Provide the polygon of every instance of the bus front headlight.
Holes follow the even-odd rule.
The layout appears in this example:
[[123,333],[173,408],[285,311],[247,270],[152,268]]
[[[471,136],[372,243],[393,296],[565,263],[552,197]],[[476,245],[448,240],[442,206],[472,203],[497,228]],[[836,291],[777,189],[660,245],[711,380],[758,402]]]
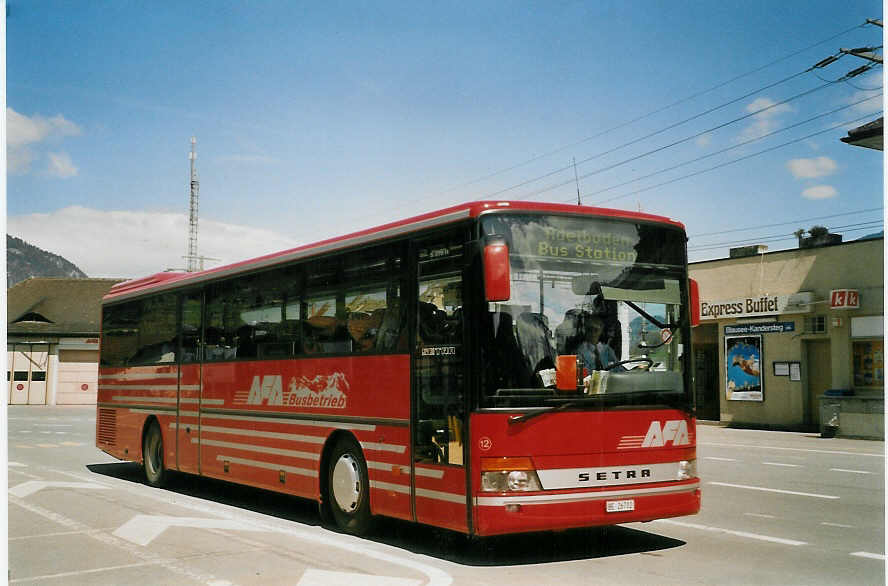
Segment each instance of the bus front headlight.
[[537,474],[529,458],[481,458],[481,490],[487,492],[514,492],[537,491],[542,490]]
[[696,460],[683,460],[678,463],[677,480],[689,480],[697,477],[697,465]]

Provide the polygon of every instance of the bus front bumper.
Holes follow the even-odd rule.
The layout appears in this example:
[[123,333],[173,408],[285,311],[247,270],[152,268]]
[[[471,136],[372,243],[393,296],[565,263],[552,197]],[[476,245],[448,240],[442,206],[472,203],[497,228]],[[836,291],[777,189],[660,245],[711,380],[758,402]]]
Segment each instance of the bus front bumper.
[[476,514],[474,532],[481,536],[523,532],[544,531],[618,524],[695,514],[700,510],[701,497],[699,480],[648,487],[628,487],[616,490],[581,491],[523,494],[480,493],[474,500]]

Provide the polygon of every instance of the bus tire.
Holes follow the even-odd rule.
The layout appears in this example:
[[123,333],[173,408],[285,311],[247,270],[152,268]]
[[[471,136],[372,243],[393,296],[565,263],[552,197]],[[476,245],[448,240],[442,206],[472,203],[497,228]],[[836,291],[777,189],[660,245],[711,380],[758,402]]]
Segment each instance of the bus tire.
[[156,420],[149,425],[143,437],[143,467],[147,483],[151,486],[156,487],[160,487],[164,486],[166,479],[166,472],[163,459],[164,452],[162,435],[160,427]]
[[327,478],[327,500],[330,512],[337,527],[344,532],[356,535],[366,534],[372,525],[369,498],[369,481],[366,463],[359,445],[353,439],[343,438],[337,442],[328,461]]

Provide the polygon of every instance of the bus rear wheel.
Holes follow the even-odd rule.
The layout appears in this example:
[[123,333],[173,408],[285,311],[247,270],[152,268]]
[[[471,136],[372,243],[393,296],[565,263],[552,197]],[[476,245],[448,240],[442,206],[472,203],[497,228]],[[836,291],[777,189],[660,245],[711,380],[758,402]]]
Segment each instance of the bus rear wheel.
[[163,440],[161,430],[158,423],[154,421],[149,426],[143,438],[143,467],[148,484],[154,487],[160,487],[165,484],[166,476],[166,472],[163,461]]
[[327,488],[327,500],[333,519],[338,527],[344,532],[357,535],[364,534],[369,530],[372,524],[369,502],[369,481],[366,463],[360,448],[354,440],[342,439],[335,446],[328,461]]

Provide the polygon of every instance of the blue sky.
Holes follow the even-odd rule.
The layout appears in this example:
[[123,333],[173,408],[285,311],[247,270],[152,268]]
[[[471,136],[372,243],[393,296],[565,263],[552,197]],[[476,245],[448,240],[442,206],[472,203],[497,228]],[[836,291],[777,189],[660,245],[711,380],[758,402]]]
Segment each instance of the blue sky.
[[227,263],[474,199],[577,200],[572,159],[576,160],[583,203],[663,214],[686,223],[692,260],[724,257],[732,243],[767,242],[771,250],[793,247],[793,239],[773,239],[819,223],[835,229],[849,240],[881,230],[883,153],[840,143],[848,129],[878,117],[881,106],[882,67],[845,82],[827,84],[866,62],[850,55],[816,72],[802,72],[839,49],[882,44],[882,29],[863,22],[883,15],[881,2],[770,1],[720,2],[483,2],[419,5],[407,2],[12,2],[7,22],[7,232],[69,259],[92,276],[138,276],[184,264],[187,240],[189,138],[196,135],[200,184],[200,254]]

